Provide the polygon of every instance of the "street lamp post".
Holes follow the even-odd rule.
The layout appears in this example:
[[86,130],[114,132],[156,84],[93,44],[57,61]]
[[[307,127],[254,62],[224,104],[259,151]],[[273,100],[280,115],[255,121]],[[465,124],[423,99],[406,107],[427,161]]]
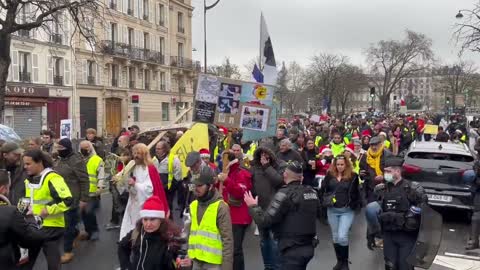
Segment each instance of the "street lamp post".
[[215,7],[220,1],[221,0],[218,0],[213,4],[209,6],[207,6],[206,0],[204,0],[204,73],[207,73],[207,23],[206,18],[207,10],[209,10]]

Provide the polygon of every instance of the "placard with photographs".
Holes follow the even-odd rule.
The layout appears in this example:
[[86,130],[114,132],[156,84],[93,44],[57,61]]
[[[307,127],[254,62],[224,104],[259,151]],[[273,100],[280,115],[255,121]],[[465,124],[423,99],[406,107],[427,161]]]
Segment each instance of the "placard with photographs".
[[217,108],[217,112],[215,120],[215,124],[220,125],[231,128],[239,126],[239,117],[240,99],[242,90],[242,86],[239,84],[230,83],[226,82],[222,82],[221,85],[218,100]]
[[270,111],[270,107],[252,104],[243,104],[240,108],[240,128],[247,129],[245,130],[263,131],[263,132],[267,131],[269,119]]
[[216,108],[216,104],[200,101],[196,101],[193,116],[193,121],[195,122],[210,123],[210,124],[214,123],[215,117]]
[[198,81],[198,85],[196,95],[196,101],[206,102],[210,103],[217,104],[220,90],[220,86],[221,82],[219,78],[218,77],[204,74],[200,74],[199,77]]

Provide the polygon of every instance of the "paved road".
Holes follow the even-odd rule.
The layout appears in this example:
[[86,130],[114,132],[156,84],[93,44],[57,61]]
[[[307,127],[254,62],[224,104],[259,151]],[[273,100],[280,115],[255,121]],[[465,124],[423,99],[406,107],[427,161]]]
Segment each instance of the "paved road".
[[[468,235],[468,224],[462,214],[449,211],[444,213],[444,216],[454,218],[447,218],[444,223],[442,243],[437,259],[439,264],[452,266],[446,267],[435,265],[429,269],[435,270],[456,269],[480,269],[474,265],[480,261],[480,250],[472,252],[465,253],[463,247]],[[95,270],[99,269],[106,270],[114,269],[118,264],[116,252],[116,243],[118,236],[118,231],[106,231],[102,228],[100,242],[83,242],[75,252],[75,258],[73,262],[63,267],[64,270]],[[352,269],[360,269],[379,270],[384,269],[382,250],[370,251],[366,248],[365,231],[366,226],[364,216],[357,214],[351,233],[351,255]],[[318,228],[320,243],[316,250],[314,259],[310,263],[308,269],[331,269],[335,262],[335,257],[332,245],[329,227],[319,223]],[[249,229],[244,244],[246,269],[262,269],[262,262],[258,238],[253,233],[253,228]],[[102,206],[99,215],[99,220],[102,225],[107,223],[110,216],[111,196],[105,193],[102,199]],[[42,254],[37,262],[35,270],[42,270],[47,268]],[[456,259],[451,257],[461,255],[470,257]]]

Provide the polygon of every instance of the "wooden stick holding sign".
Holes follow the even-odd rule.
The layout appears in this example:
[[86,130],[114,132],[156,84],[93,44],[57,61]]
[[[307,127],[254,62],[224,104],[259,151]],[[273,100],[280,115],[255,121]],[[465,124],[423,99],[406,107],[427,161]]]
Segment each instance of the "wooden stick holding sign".
[[[128,176],[132,170],[135,165],[135,161],[131,160],[123,169],[123,170],[119,172],[112,178],[112,182],[113,182],[117,185],[126,185],[125,179],[126,180],[128,180]],[[165,136],[168,131],[162,131],[157,135],[155,139],[152,140],[147,147],[148,147],[149,150],[153,147]],[[175,119],[174,124],[178,124],[183,118],[192,108],[190,108],[184,111]]]

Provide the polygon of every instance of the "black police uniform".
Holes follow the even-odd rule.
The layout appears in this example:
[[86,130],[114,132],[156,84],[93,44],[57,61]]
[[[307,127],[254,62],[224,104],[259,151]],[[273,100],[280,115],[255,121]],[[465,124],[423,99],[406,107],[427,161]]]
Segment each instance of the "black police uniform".
[[302,185],[300,181],[294,181],[282,187],[275,195],[265,212],[258,206],[251,207],[249,210],[250,214],[260,228],[267,228],[271,227],[275,238],[278,242],[282,270],[305,270],[308,263],[314,255],[314,249],[318,242],[316,235],[316,220],[320,215],[320,205],[316,191],[312,187]]
[[412,212],[411,207],[413,206],[420,207],[427,202],[427,197],[422,187],[417,183],[403,179],[396,184],[390,183],[377,187],[377,191],[382,190],[383,195],[380,203],[382,211],[379,217],[383,233],[384,248],[385,270],[413,270],[414,268],[406,260],[413,248],[417,239],[421,218],[420,213]]

